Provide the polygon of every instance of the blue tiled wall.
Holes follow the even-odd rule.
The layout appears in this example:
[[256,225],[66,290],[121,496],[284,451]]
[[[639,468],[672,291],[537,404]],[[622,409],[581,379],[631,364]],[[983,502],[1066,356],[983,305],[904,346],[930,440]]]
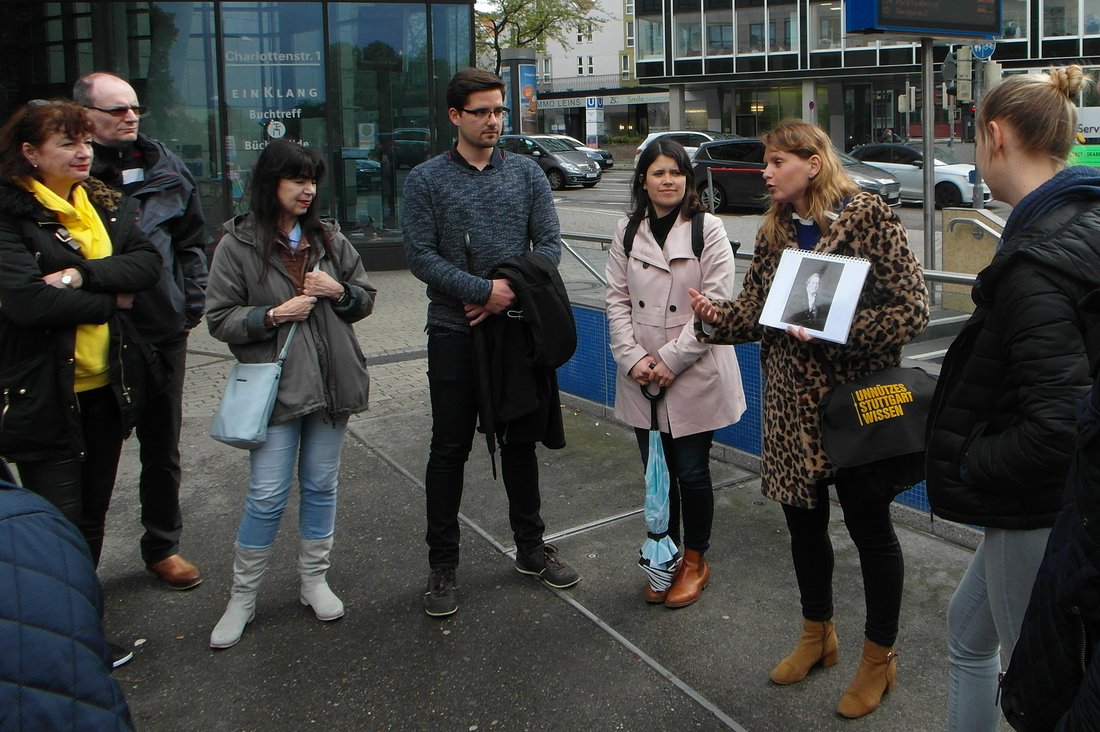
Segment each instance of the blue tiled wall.
[[[558,370],[559,387],[562,391],[608,406],[615,404],[615,365],[610,351],[608,327],[604,310],[574,304],[573,309],[578,335],[578,347],[572,359]],[[762,419],[762,378],[759,359],[759,343],[750,343],[735,346],[747,402],[747,409],[739,422],[716,432],[715,438],[717,442],[756,456],[761,455]],[[929,510],[923,483],[898,496],[895,501],[922,511]]]

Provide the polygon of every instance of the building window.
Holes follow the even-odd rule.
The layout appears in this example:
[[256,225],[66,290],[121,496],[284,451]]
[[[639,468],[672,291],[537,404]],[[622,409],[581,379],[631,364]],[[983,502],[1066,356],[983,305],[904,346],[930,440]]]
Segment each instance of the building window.
[[808,42],[809,50],[822,50],[841,49],[843,18],[840,5],[832,0],[812,0],[809,6]]
[[749,54],[762,53],[765,49],[766,39],[764,29],[765,12],[764,5],[764,0],[737,0],[736,4],[737,24],[737,54]]
[[[1078,34],[1078,0],[1046,0],[1043,5],[1042,20],[1043,24],[1042,33],[1043,37],[1060,37]],[[1100,32],[1099,28],[1093,32]]]
[[768,5],[769,30],[768,47],[769,52],[787,52],[798,49],[798,39],[797,35],[798,23],[798,4],[791,0],[769,0]]
[[[1028,5],[1027,0],[1002,0],[1002,35],[1006,40],[1026,38],[1030,35],[1028,31],[1029,27]],[[1086,0],[1086,18],[1090,18],[1095,12],[1100,3],[1095,0]],[[1088,32],[1089,21],[1086,19],[1086,32]]]
[[733,40],[733,26],[734,22],[732,4],[730,0],[705,0],[704,5],[706,37],[707,41],[706,52],[708,56],[725,56],[732,55],[734,51]]
[[549,83],[552,79],[552,60],[549,56],[542,59],[542,82]]
[[629,17],[634,15],[635,11],[634,4],[634,0],[627,0],[625,7],[625,15]]
[[584,75],[584,70],[583,57],[579,56],[577,58],[577,74],[580,76]]
[[675,43],[674,54],[677,58],[690,57],[698,57],[702,55],[702,18],[699,0],[675,0],[673,19],[675,31]]
[[626,22],[626,48],[633,48],[635,43],[634,28],[634,21],[632,20]]
[[636,61],[664,61],[664,43],[663,4],[662,0],[641,0],[636,19]]
[[594,71],[593,56],[587,56],[587,69],[589,75],[593,75]]
[[577,29],[576,38],[576,43],[580,43],[584,41],[584,35],[583,30],[581,25],[578,25]]
[[630,57],[627,53],[621,56],[621,78],[628,81],[631,77],[631,66]]
[[[1100,34],[1100,0],[1084,0],[1084,25],[1083,32],[1087,35],[1095,35]],[[1007,0],[1003,3],[1002,10],[1002,16],[1003,18],[1008,3]]]

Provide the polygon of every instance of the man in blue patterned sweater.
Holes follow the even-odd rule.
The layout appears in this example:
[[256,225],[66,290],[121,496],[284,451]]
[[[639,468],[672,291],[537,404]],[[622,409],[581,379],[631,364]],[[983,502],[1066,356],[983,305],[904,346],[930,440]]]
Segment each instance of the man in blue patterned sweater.
[[[428,377],[433,415],[432,437],[425,481],[430,574],[422,605],[429,616],[449,616],[457,610],[455,574],[459,558],[459,514],[465,464],[472,446],[477,414],[474,330],[488,318],[499,315],[516,300],[508,279],[489,279],[492,269],[505,260],[532,249],[557,264],[561,257],[559,224],[546,177],[534,161],[496,149],[507,110],[503,105],[504,82],[496,75],[475,69],[464,69],[451,78],[446,91],[449,117],[459,137],[454,148],[415,167],[405,182],[403,223],[406,253],[411,272],[427,284]],[[535,443],[508,440],[501,445],[501,468],[509,505],[509,517],[517,548],[516,569],[557,588],[573,586],[579,575],[559,558],[555,546],[544,543]]]

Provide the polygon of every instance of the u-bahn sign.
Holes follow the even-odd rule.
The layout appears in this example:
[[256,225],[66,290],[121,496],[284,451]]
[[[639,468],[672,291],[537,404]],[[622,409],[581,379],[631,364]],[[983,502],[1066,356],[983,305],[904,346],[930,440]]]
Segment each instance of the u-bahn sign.
[[848,33],[884,33],[910,35],[918,37],[936,37],[941,36],[991,39],[1001,34],[1001,6],[999,0],[847,0],[846,5],[846,29]]

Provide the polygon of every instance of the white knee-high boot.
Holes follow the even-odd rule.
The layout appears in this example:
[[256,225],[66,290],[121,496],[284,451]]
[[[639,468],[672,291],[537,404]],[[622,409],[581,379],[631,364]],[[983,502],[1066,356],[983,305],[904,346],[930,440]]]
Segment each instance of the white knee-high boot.
[[329,558],[333,544],[333,536],[320,540],[301,540],[298,563],[300,579],[300,600],[302,604],[311,607],[319,620],[330,621],[344,616],[345,612],[343,603],[331,590],[327,583],[326,574],[330,566]]
[[257,592],[270,555],[272,551],[271,547],[256,549],[244,547],[237,544],[235,548],[234,574],[230,600],[224,613],[211,633],[210,646],[217,649],[229,648],[239,641],[247,624],[254,618]]

